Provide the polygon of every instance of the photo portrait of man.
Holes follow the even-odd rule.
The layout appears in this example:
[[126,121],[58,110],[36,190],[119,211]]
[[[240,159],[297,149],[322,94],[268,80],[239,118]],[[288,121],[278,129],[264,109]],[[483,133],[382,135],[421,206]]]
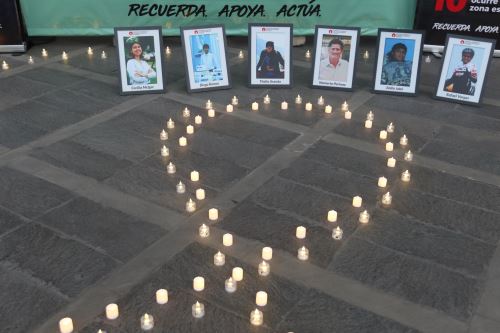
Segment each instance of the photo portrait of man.
[[475,53],[472,48],[463,48],[462,53],[461,60],[454,65],[451,76],[445,81],[444,90],[449,92],[453,92],[461,94],[474,95],[475,89],[475,84],[477,81],[477,76],[478,72],[477,67],[472,61],[474,57]]
[[320,61],[319,76],[319,80],[336,81],[340,81],[344,82],[347,81],[348,72],[349,66],[349,62],[343,59],[344,44],[339,38],[333,38],[328,44],[327,49],[327,54],[329,55]]
[[206,70],[213,71],[213,70],[218,68],[218,65],[214,56],[210,51],[210,49],[209,45],[205,43],[202,48],[202,51],[200,55],[200,66],[201,66]]
[[[406,60],[408,48],[403,42],[398,42],[393,45],[390,51],[386,53],[381,75],[381,84],[383,85],[402,86],[409,87],[411,82],[413,61],[411,60]],[[411,54],[409,58],[413,58],[413,54]]]
[[261,51],[260,56],[258,62],[256,66],[257,74],[257,78],[284,78],[284,71],[281,71],[280,66],[284,69],[285,62],[282,56],[279,51],[275,50],[273,41],[267,41],[265,49]]

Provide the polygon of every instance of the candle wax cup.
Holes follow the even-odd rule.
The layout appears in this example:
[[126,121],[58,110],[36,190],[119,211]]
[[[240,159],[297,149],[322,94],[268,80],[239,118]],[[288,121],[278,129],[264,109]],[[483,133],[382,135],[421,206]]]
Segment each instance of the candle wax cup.
[[271,260],[273,255],[273,251],[271,247],[264,247],[262,250],[262,259],[267,260]]
[[198,276],[193,279],[193,290],[198,291],[203,291],[205,287],[205,282],[203,277],[199,276]]
[[268,297],[267,293],[263,291],[258,291],[256,294],[256,305],[261,306],[265,306],[267,305]]
[[161,305],[168,303],[168,291],[165,289],[160,289],[156,291],[156,302]]
[[259,326],[263,324],[263,314],[260,310],[256,309],[252,311],[250,315],[250,320],[251,324],[255,326]]
[[204,224],[202,224],[199,228],[199,235],[200,237],[205,238],[209,237],[210,233],[210,230],[208,226]]
[[208,213],[209,215],[209,220],[214,221],[218,219],[218,210],[215,208],[211,208]]
[[258,267],[258,271],[259,275],[264,276],[265,276],[269,275],[270,271],[270,266],[266,261],[262,261],[259,265]]
[[204,316],[205,312],[204,304],[197,301],[192,307],[192,316],[195,318],[201,318]]
[[219,251],[214,255],[214,265],[217,266],[223,266],[225,263],[225,255]]
[[343,239],[342,238],[343,232],[341,228],[337,226],[337,228],[335,228],[332,232],[332,238],[336,239],[337,240]]
[[226,292],[231,293],[235,292],[237,289],[237,282],[231,277],[226,280],[225,281],[225,288]]

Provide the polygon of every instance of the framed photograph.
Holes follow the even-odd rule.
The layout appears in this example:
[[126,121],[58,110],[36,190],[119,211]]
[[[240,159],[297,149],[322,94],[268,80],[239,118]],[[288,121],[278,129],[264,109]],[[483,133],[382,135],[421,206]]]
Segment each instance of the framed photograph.
[[437,99],[452,100],[459,103],[480,105],[482,94],[487,72],[495,47],[496,41],[492,39],[475,38],[470,36],[448,35],[446,41],[443,60],[440,77],[435,96]]
[[118,49],[117,52],[120,68],[121,95],[134,94],[157,93],[164,93],[166,88],[163,64],[164,64],[163,45],[161,27],[119,27],[114,29],[115,35],[115,43]]
[[292,76],[291,51],[293,39],[293,24],[249,24],[249,52],[250,56],[249,65],[249,87],[291,87],[292,83]]
[[317,25],[315,28],[315,33],[314,52],[312,72],[312,87],[319,88],[346,90],[350,91],[353,87],[353,81],[355,72],[356,58],[358,51],[360,32],[360,28],[350,27],[343,27],[323,26]]
[[378,40],[375,70],[373,86],[373,91],[389,94],[416,96],[418,87],[421,57],[423,46],[424,32],[411,30],[396,30],[378,29]]
[[187,88],[188,92],[192,92],[223,89],[231,88],[230,77],[227,63],[225,30],[223,25],[211,25],[209,26],[181,27],[181,39],[185,54],[184,58],[185,62]]

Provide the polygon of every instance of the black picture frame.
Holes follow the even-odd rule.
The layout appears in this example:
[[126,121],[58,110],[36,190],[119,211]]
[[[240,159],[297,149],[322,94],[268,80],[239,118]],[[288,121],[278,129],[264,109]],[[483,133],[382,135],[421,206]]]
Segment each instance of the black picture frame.
[[[357,64],[357,58],[361,31],[360,27],[347,27],[339,26],[317,25],[315,27],[313,55],[313,60],[311,70],[311,82],[310,86],[317,89],[349,91],[353,91],[354,87],[354,82],[356,74]],[[347,86],[342,87],[342,84],[337,81],[333,81],[329,84],[315,84],[316,78],[316,70],[320,65],[317,58],[318,46],[321,47],[321,42],[319,42],[319,30],[322,29],[332,30],[332,34],[334,34],[335,30],[355,32],[357,37],[355,39],[356,43],[354,48],[350,47],[349,66],[348,71],[352,73],[347,77]],[[352,65],[352,72],[350,68]],[[319,74],[319,68],[318,70],[318,76]]]
[[[292,57],[293,37],[293,24],[264,23],[248,23],[248,55],[249,53],[248,62],[248,86],[251,88],[291,88],[293,85],[293,61]],[[255,57],[256,50],[252,50],[252,43],[253,39],[252,30],[257,27],[264,28],[286,28],[290,29],[289,38],[288,57],[289,61],[288,67],[289,83],[283,84],[278,83],[276,84],[268,83],[258,84],[252,83],[253,73],[253,68],[252,64]],[[256,74],[254,79],[257,79]],[[257,70],[255,67],[255,73]]]
[[[227,43],[225,30],[225,26],[222,24],[220,25],[216,24],[214,25],[186,26],[180,27],[181,41],[184,53],[184,63],[186,79],[186,88],[189,93],[217,90],[231,89],[232,85],[229,62],[227,52]],[[193,33],[200,30],[208,30],[210,29],[221,29],[222,45],[219,45],[219,53],[225,58],[221,61],[221,65],[223,72],[225,69],[225,74],[227,78],[227,84],[214,85],[203,87],[194,87],[194,73],[191,69],[191,64],[187,58],[192,56],[188,53],[191,46],[187,47],[186,32],[193,31]]]
[[[405,96],[417,96],[419,89],[421,65],[423,48],[425,36],[425,31],[420,30],[400,29],[393,29],[379,28],[378,31],[376,54],[373,72],[372,91],[374,93]],[[418,36],[418,41],[419,45],[417,49],[415,42],[413,54],[412,66],[409,89],[405,86],[385,84],[380,83],[383,71],[385,54],[384,50],[386,37],[383,37],[383,34],[390,34],[392,38],[405,37],[409,37],[408,35]],[[381,53],[384,57],[381,59]],[[406,39],[413,39],[411,38],[403,38]],[[381,42],[383,38],[384,43]],[[412,40],[417,41],[417,39]]]
[[[440,75],[436,85],[436,90],[434,96],[435,99],[448,101],[452,101],[456,103],[476,106],[480,106],[482,102],[484,87],[487,81],[488,71],[496,45],[496,40],[479,37],[452,34],[448,34],[446,37],[445,46],[443,54],[443,59],[440,70]],[[477,43],[485,44],[489,44],[489,52],[484,52],[481,64],[481,70],[484,74],[479,89],[479,94],[476,94],[476,85],[474,85],[474,95],[463,94],[456,92],[445,92],[446,82],[447,80],[446,75],[453,59],[451,59],[453,50],[450,46],[458,45],[465,48],[469,47],[471,48],[476,47]],[[456,38],[459,42],[456,44],[449,41]],[[446,96],[456,94],[456,98]],[[472,98],[467,96],[474,96]]]
[[[114,34],[115,44],[117,48],[117,58],[119,66],[120,92],[121,95],[135,95],[142,94],[165,93],[167,88],[166,85],[166,77],[164,49],[162,32],[162,28],[159,26],[142,26],[138,27],[114,27]],[[153,37],[155,48],[154,52],[155,62],[155,68],[157,83],[153,84],[143,83],[142,88],[138,87],[134,87],[134,84],[129,84],[129,78],[127,72],[127,62],[123,61],[126,59],[125,51],[126,52],[124,44],[120,38],[135,35],[139,38],[144,37]],[[156,34],[143,35],[144,32],[153,32]],[[158,81],[158,78],[161,78],[161,85]],[[159,87],[149,87],[152,85],[156,85]],[[121,34],[124,31],[125,35]]]

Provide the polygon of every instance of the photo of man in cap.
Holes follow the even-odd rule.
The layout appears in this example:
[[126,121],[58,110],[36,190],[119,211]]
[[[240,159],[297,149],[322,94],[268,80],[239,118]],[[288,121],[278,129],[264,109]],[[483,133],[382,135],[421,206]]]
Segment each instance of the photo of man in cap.
[[475,89],[475,84],[477,81],[477,67],[472,61],[475,54],[474,50],[471,48],[464,48],[462,51],[462,59],[454,66],[451,77],[445,81],[444,90],[449,92],[453,92],[461,94],[474,95]]

